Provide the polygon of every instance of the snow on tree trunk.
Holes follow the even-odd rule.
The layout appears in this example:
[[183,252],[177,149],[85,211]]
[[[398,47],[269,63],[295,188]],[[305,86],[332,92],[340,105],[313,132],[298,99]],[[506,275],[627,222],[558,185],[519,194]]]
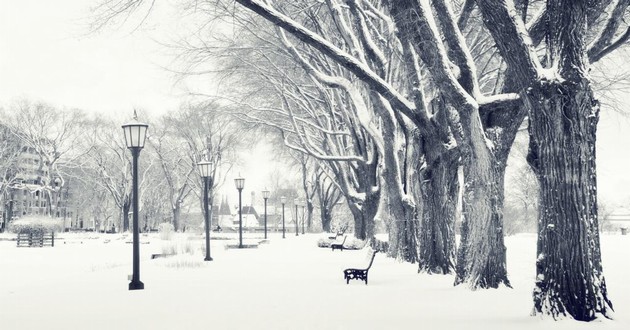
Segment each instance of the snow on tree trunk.
[[399,158],[397,153],[399,149],[397,143],[399,131],[394,119],[393,113],[383,103],[375,107],[379,113],[382,120],[383,150],[382,164],[381,169],[383,192],[383,197],[387,196],[388,212],[383,212],[391,217],[391,225],[389,236],[389,249],[388,254],[395,258],[414,263],[418,260],[418,237],[419,233],[418,216],[415,203],[409,196],[411,194],[403,192]]
[[467,283],[471,288],[496,288],[502,284],[510,286],[507,276],[506,263],[506,249],[504,244],[502,211],[499,204],[499,197],[498,174],[494,165],[491,147],[482,129],[478,113],[464,113],[461,117],[462,126],[467,131],[468,143],[461,147],[464,177],[461,237],[460,245],[457,255],[456,275],[455,284]]
[[563,81],[544,82],[531,90],[527,98],[530,109],[530,153],[527,158],[540,183],[538,233],[536,270],[537,275],[534,293],[534,312],[550,315],[555,318],[569,315],[578,320],[587,321],[595,319],[599,312],[607,317],[613,305],[608,298],[605,281],[602,270],[597,216],[596,169],[595,165],[596,127],[599,117],[599,107],[588,80]]
[[419,226],[415,206],[407,199],[401,200],[389,199],[389,212],[392,219],[389,237],[389,249],[388,254],[393,257],[412,263],[418,262],[418,246]]

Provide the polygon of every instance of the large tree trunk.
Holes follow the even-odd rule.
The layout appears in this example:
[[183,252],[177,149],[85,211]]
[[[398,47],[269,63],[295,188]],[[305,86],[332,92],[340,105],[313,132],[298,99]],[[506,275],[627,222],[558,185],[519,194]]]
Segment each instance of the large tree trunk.
[[[382,212],[389,215],[392,224],[389,235],[389,255],[395,258],[414,263],[418,260],[418,245],[419,227],[415,201],[410,198],[411,194],[403,189],[403,181],[400,169],[402,165],[399,161],[398,150],[401,149],[397,143],[400,131],[394,120],[394,115],[384,103],[374,102],[382,120],[383,152],[381,172],[382,180],[382,197],[387,197],[388,212]],[[379,96],[375,96],[374,100],[379,100]]]
[[177,204],[172,208],[173,219],[173,223],[174,231],[176,232],[179,230],[180,226],[181,207]]
[[380,196],[380,192],[373,193],[366,193],[366,198],[361,203],[349,202],[348,205],[354,220],[354,234],[356,238],[363,240],[370,239],[374,236],[375,224],[374,218],[378,209],[378,203]]
[[[336,189],[332,182],[323,180],[318,174],[316,181],[315,186],[317,197],[319,201],[320,215],[322,230],[325,232],[331,232],[331,226],[333,210],[336,202],[338,201],[340,193],[335,193]],[[310,203],[310,207],[314,207],[312,203]]]
[[527,100],[530,107],[530,153],[527,158],[538,179],[540,186],[537,254],[536,269],[537,274],[534,295],[535,311],[555,317],[569,315],[578,320],[593,320],[599,312],[607,316],[612,305],[607,296],[605,280],[602,271],[597,212],[595,144],[596,140],[596,127],[599,117],[599,106],[593,95],[590,84],[585,78],[578,81],[546,82],[532,90]]
[[123,201],[122,209],[121,207],[122,215],[122,232],[127,232],[129,229],[129,214],[131,206],[131,202],[129,197]]
[[472,288],[496,288],[502,284],[510,286],[507,276],[506,263],[506,249],[504,244],[502,211],[499,201],[501,187],[498,187],[499,175],[493,163],[494,157],[485,135],[482,129],[478,114],[472,113],[461,115],[461,124],[465,131],[464,136],[469,138],[465,144],[461,146],[464,177],[464,185],[462,209],[463,214],[461,232],[461,239],[457,257],[456,275],[455,284],[466,283]]
[[314,206],[312,202],[308,201],[306,204],[307,216],[307,230],[308,232],[312,232],[313,220],[313,216]]
[[425,145],[424,151],[426,163],[420,177],[420,186],[423,202],[423,212],[421,220],[420,241],[419,272],[443,274],[451,273],[455,268],[455,256],[456,249],[454,228],[459,187],[457,171],[459,164],[458,154],[452,150],[444,150],[442,145],[437,146],[438,145]]
[[424,159],[423,163],[417,162],[414,167],[416,173],[413,178],[417,187],[415,194],[420,195],[423,203],[420,227],[419,272],[447,274],[455,270],[456,245],[454,231],[460,185],[458,177],[459,160],[460,156],[453,136],[439,127],[448,127],[448,110],[440,98],[435,98],[431,103],[434,123],[436,128],[433,134],[426,132],[422,135],[414,135],[414,159]]
[[320,217],[322,224],[322,230],[325,232],[331,232],[332,211],[331,209],[327,208],[322,208],[320,213]]

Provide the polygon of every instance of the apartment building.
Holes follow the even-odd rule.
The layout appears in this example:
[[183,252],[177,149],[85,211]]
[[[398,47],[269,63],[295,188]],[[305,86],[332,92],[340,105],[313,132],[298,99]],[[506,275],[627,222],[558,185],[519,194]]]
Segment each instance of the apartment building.
[[[49,215],[54,217],[68,219],[66,227],[71,227],[74,212],[68,208],[69,190],[67,186],[63,188],[61,179],[54,177],[50,183],[49,168],[47,164],[42,164],[38,153],[33,147],[21,146],[18,152],[12,156],[16,159],[11,162],[4,162],[2,166],[13,166],[13,171],[1,171],[10,177],[3,178],[6,188],[0,197],[3,217],[3,222],[8,222],[15,219],[27,216]],[[19,146],[19,140],[10,134],[1,134],[5,137],[5,143],[12,143]],[[0,123],[0,130],[7,133],[8,128]],[[6,141],[8,139],[14,141]]]

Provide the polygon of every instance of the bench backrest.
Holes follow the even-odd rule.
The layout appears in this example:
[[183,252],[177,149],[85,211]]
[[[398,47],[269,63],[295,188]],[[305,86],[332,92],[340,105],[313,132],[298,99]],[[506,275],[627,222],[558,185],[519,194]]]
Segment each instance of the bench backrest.
[[368,248],[367,250],[366,261],[369,260],[368,265],[365,270],[369,270],[372,264],[376,254],[378,251]]

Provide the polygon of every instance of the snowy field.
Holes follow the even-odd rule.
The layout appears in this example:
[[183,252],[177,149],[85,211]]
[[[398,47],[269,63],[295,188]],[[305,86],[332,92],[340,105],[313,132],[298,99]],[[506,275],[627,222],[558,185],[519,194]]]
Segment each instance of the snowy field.
[[[514,289],[481,290],[473,292],[463,287],[453,287],[453,276],[418,275],[415,265],[399,263],[378,253],[369,274],[369,286],[355,280],[346,285],[342,273],[342,269],[361,264],[365,251],[334,251],[315,247],[320,235],[288,236],[284,240],[274,232],[269,242],[256,249],[224,249],[225,244],[235,241],[212,240],[212,262],[203,262],[202,237],[177,237],[181,246],[195,253],[150,260],[151,253],[159,253],[172,242],[160,240],[158,234],[141,237],[141,278],[146,290],[129,292],[127,276],[131,273],[132,252],[131,235],[81,234],[61,234],[54,247],[34,248],[17,248],[12,234],[0,234],[0,329],[458,329],[630,329],[630,236],[602,235],[604,269],[611,298],[616,310],[615,319],[584,323],[568,320],[558,322],[529,316],[532,307],[531,296],[534,275],[535,235],[519,235],[506,238],[509,276]],[[256,242],[259,235],[248,237],[245,243]]]

